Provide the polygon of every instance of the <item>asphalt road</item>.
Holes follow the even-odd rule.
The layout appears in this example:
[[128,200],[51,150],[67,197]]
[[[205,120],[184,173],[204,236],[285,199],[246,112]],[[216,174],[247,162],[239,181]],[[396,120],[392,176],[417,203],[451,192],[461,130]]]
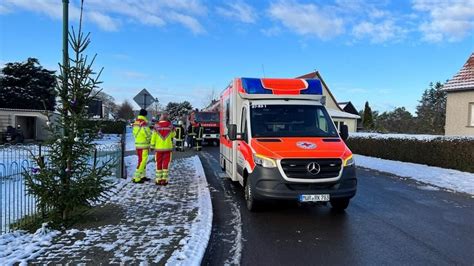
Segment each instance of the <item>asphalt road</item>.
[[200,154],[210,187],[214,212],[213,229],[209,245],[202,264],[207,265],[239,264],[246,265],[384,265],[474,265],[474,198],[468,195],[438,190],[410,180],[366,169],[359,168],[357,172],[359,180],[358,193],[345,213],[332,213],[329,207],[305,205],[299,206],[295,203],[273,203],[268,205],[265,210],[258,213],[249,213],[245,206],[243,190],[240,186],[224,178],[218,163],[219,148],[207,147]]

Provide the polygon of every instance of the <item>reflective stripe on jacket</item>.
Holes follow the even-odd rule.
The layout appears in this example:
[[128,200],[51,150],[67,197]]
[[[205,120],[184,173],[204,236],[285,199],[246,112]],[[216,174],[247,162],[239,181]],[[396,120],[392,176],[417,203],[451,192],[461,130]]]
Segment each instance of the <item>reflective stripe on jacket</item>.
[[173,149],[173,137],[174,139],[176,133],[175,132],[173,125],[168,121],[160,121],[155,124],[155,126],[152,134],[151,143],[151,148],[152,148],[158,151],[168,151]]
[[148,124],[146,117],[142,116],[138,116],[134,123],[133,124],[133,135],[135,139],[135,147],[138,149],[144,149],[149,148],[150,144],[151,136],[151,131],[147,124]]

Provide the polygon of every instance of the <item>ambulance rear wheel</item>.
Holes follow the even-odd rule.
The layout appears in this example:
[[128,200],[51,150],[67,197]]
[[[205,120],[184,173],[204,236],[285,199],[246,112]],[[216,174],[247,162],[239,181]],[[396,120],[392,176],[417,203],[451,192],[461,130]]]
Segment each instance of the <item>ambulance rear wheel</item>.
[[259,201],[255,199],[254,193],[254,189],[249,180],[248,179],[245,185],[245,198],[247,209],[252,212],[254,212],[258,210],[260,206],[260,202]]

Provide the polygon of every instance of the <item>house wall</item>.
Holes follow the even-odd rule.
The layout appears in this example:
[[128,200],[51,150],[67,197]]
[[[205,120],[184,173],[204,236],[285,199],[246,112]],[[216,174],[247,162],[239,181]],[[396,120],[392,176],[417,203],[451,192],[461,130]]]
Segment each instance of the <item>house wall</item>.
[[[357,119],[343,118],[332,117],[332,118],[335,123],[337,127],[342,121],[345,125],[349,126],[348,127],[349,132],[356,132],[357,130]],[[339,127],[338,130],[340,129]]]
[[445,134],[448,135],[455,135],[474,136],[474,125],[470,125],[471,116],[470,112],[472,112],[469,108],[470,103],[474,104],[474,90],[466,91],[448,92],[447,97],[446,117]]
[[47,120],[47,116],[46,116],[39,111],[30,111],[15,109],[2,109],[0,112],[0,131],[2,132],[6,131],[7,126],[11,126],[16,127],[18,122],[22,125],[23,121],[21,117],[34,117],[35,121],[34,130],[36,135],[34,139],[36,140],[43,141],[47,139],[49,135],[49,133],[45,128]]

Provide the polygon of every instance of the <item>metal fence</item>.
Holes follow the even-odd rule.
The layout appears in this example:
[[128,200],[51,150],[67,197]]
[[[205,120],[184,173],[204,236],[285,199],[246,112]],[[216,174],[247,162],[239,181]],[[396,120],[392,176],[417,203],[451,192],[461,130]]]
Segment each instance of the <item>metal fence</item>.
[[[28,223],[28,219],[35,219],[36,215],[40,215],[40,211],[37,206],[35,197],[27,192],[24,175],[24,171],[30,171],[37,166],[33,156],[43,156],[46,163],[48,162],[48,154],[50,151],[48,146],[38,145],[0,145],[0,233],[3,234],[12,230],[12,224]],[[123,144],[118,143],[114,144],[98,144],[93,154],[91,154],[91,164],[97,159],[98,164],[110,162],[115,163],[112,173],[112,178],[124,178],[123,149]]]

